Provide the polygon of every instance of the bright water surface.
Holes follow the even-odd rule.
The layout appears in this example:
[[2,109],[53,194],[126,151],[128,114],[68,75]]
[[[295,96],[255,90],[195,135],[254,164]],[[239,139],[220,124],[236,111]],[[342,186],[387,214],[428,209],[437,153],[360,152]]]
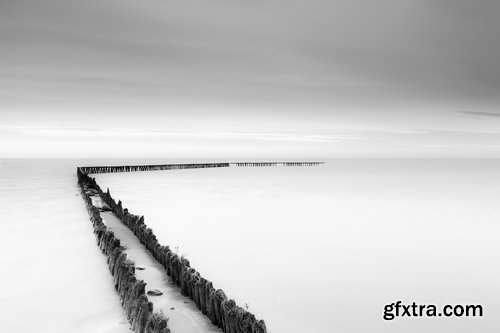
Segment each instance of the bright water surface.
[[[312,332],[317,333],[346,332],[498,332],[500,326],[500,245],[498,241],[500,210],[500,160],[330,160],[322,167],[220,168],[95,175],[102,188],[109,187],[113,196],[122,200],[132,213],[145,215],[146,223],[154,230],[162,244],[167,244],[189,259],[194,267],[241,305],[248,304],[250,311],[266,321],[270,333]],[[401,318],[391,321],[382,320],[384,305],[398,300],[426,304],[482,304],[485,314],[483,318]]]
[[[122,200],[132,213],[143,214],[163,244],[167,244],[189,259],[194,267],[241,305],[248,304],[250,311],[266,321],[269,333],[448,332],[499,332],[500,325],[500,245],[498,241],[500,210],[500,160],[330,160],[322,167],[296,167],[199,169],[95,175],[102,188],[110,187],[114,197]],[[1,280],[3,286],[0,304],[3,330],[21,332],[125,332],[127,328],[104,258],[96,246],[90,223],[76,185],[76,165],[136,164],[149,161],[0,160],[0,201],[2,207],[0,253],[3,270]],[[384,305],[398,300],[428,304],[483,304],[483,318],[400,318],[389,322],[382,319]],[[161,160],[151,162],[186,162]]]
[[0,284],[0,332],[81,333],[121,333],[130,332],[106,263],[106,258],[97,247],[93,233],[92,226],[76,183],[76,166],[86,162],[63,160],[0,160],[0,261],[1,265]]

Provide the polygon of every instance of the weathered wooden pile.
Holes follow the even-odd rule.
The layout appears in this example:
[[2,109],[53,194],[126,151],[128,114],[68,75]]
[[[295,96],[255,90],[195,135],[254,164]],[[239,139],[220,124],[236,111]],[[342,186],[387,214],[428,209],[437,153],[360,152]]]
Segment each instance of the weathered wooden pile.
[[114,236],[113,232],[109,230],[103,222],[98,209],[92,203],[91,195],[97,195],[102,192],[95,182],[95,180],[78,170],[78,183],[90,217],[97,240],[97,243],[103,253],[107,256],[109,269],[113,277],[114,285],[120,296],[121,304],[125,311],[130,324],[133,331],[139,333],[170,333],[168,326],[168,320],[159,314],[153,312],[153,305],[148,299],[145,293],[145,288],[146,284],[142,280],[138,280],[135,275],[135,266],[133,262],[127,259],[127,255],[122,250],[119,239]]
[[138,238],[150,252],[157,261],[162,264],[166,271],[176,285],[180,287],[181,293],[194,301],[200,311],[225,333],[267,333],[266,327],[263,320],[257,320],[255,316],[235,303],[234,300],[228,299],[222,289],[215,289],[212,282],[205,279],[194,268],[190,267],[189,261],[170,250],[169,246],[160,245],[153,231],[144,222],[144,217],[129,213],[127,208],[123,208],[122,201],[116,202],[112,197],[108,188],[104,193],[94,180],[85,174],[79,167],[77,171],[79,178],[87,179],[91,188],[95,189],[105,203],[110,207],[112,211]]

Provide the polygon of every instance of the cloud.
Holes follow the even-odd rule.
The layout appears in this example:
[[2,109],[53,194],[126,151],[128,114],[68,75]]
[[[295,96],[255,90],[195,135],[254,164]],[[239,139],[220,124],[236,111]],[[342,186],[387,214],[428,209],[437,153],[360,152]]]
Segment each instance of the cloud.
[[457,113],[463,114],[471,116],[481,117],[500,118],[500,112],[494,112],[476,111],[454,111]]
[[[260,146],[298,147],[307,152],[313,146],[328,149],[327,153],[349,152],[376,154],[380,151],[400,154],[422,145],[474,144],[480,147],[489,143],[479,135],[455,135],[438,130],[494,132],[499,112],[459,111],[454,114],[448,110],[500,110],[499,79],[500,37],[500,2],[483,0],[382,0],[375,2],[364,0],[279,0],[257,1],[206,0],[170,1],[100,0],[72,1],[0,0],[0,116],[3,124],[19,128],[0,128],[0,136],[11,141],[44,138],[51,142],[67,138],[73,142],[86,140],[149,144],[188,141],[192,146],[225,142]],[[433,133],[418,133],[420,128],[437,130]],[[495,135],[484,134],[496,143]]]
[[7,0],[0,3],[0,42],[6,51],[0,53],[0,77],[10,76],[18,80],[14,87],[10,82],[0,83],[0,106],[10,100],[20,106],[33,101],[34,105],[48,101],[65,105],[84,101],[91,107],[111,99],[120,107],[132,99],[147,105],[167,105],[175,100],[220,106],[224,103],[238,106],[251,104],[337,107],[342,104],[370,106],[384,102],[402,105],[407,103],[499,100],[498,66],[500,25],[497,20],[483,18],[496,18],[500,12],[498,2],[479,1],[472,3],[461,0],[424,0],[416,1],[382,0],[375,2],[363,0],[336,0],[205,1],[201,0],[140,2],[129,0],[76,1],[56,0],[45,2],[34,0]]
[[354,140],[358,137],[352,134],[338,133],[315,133],[281,132],[241,132],[219,131],[177,131],[155,130],[128,129],[110,128],[106,129],[100,128],[73,128],[51,127],[16,126],[0,126],[0,136],[15,136],[57,138],[75,139],[77,138],[103,140],[122,140],[126,139],[131,140],[153,141],[162,140],[211,140],[236,141],[240,140],[253,141],[283,142],[296,143],[336,143],[348,140]]

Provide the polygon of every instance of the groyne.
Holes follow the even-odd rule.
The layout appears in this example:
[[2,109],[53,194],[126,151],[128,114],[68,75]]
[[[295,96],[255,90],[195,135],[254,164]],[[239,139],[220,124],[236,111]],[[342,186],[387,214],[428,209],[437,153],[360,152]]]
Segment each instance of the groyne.
[[166,245],[160,244],[152,229],[145,224],[143,216],[131,214],[126,207],[124,209],[121,201],[116,202],[110,193],[109,189],[104,193],[94,179],[89,177],[82,168],[77,168],[78,179],[96,191],[96,192],[112,211],[135,235],[151,254],[165,269],[166,273],[171,279],[173,283],[179,287],[182,294],[194,301],[198,309],[225,333],[267,333],[265,321],[258,319],[251,313],[236,304],[234,300],[229,299],[224,291],[215,288],[212,282],[202,277],[200,273],[190,266],[190,262],[185,258],[179,256]]
[[324,164],[324,162],[305,162],[301,161],[299,162],[236,162],[228,163],[232,166],[241,167],[262,167],[283,166],[318,166]]
[[170,333],[168,326],[168,320],[160,313],[153,313],[153,305],[148,299],[145,293],[146,284],[142,280],[138,280],[135,275],[135,264],[131,261],[127,259],[127,255],[123,251],[119,239],[115,237],[113,232],[109,230],[103,222],[98,209],[93,205],[91,196],[100,194],[100,189],[93,179],[78,171],[78,182],[90,219],[92,223],[98,246],[107,257],[108,266],[113,279],[114,286],[120,297],[121,304],[124,309],[132,330],[137,333]]
[[323,162],[315,162],[302,161],[298,162],[231,162],[209,163],[196,163],[174,164],[137,165],[117,166],[84,166],[79,168],[83,173],[87,174],[110,173],[127,172],[150,171],[172,170],[179,169],[210,168],[231,167],[231,166],[242,167],[261,167],[284,166],[290,167],[291,166],[318,166],[325,163]]
[[325,162],[295,162],[235,162],[180,164],[136,165],[128,166],[86,166],[77,168],[78,183],[92,223],[99,247],[108,258],[108,265],[114,280],[114,285],[120,296],[121,303],[133,330],[140,333],[169,333],[168,319],[158,313],[153,313],[153,303],[148,301],[145,291],[146,284],[135,277],[135,266],[133,262],[127,259],[119,240],[103,222],[98,208],[93,205],[91,196],[98,195],[111,211],[124,225],[128,227],[154,258],[165,270],[167,276],[180,288],[181,294],[191,299],[199,310],[216,326],[226,333],[267,333],[265,322],[257,319],[254,315],[236,304],[234,300],[228,298],[223,290],[215,288],[212,282],[206,279],[192,267],[187,259],[176,254],[166,245],[160,244],[152,229],[145,224],[143,216],[131,214],[126,207],[124,209],[121,201],[116,202],[108,188],[105,193],[89,174],[148,171],[202,168],[237,167],[267,167],[282,166],[286,167],[305,166],[318,166]]
[[229,167],[229,163],[197,163],[193,164],[172,164],[150,165],[114,166],[89,166],[79,167],[82,173],[89,174],[108,173],[127,172],[150,171],[170,170],[177,169],[209,168]]

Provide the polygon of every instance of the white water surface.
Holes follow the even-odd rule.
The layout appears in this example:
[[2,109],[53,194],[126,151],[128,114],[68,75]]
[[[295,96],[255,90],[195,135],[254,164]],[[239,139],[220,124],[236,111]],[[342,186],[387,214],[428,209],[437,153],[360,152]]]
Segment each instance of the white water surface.
[[[104,191],[108,186],[115,199],[120,199],[133,214],[145,215],[145,221],[154,230],[160,241],[188,258],[194,268],[242,305],[248,304],[250,311],[265,320],[270,333],[393,332],[498,332],[500,326],[500,245],[498,241],[500,210],[500,160],[331,160],[323,167],[280,167],[195,169],[94,175]],[[398,301],[425,304],[481,304],[485,314],[482,318],[404,317],[389,321],[382,320],[384,305]]]
[[[161,241],[187,257],[193,266],[241,305],[248,304],[251,311],[265,320],[270,333],[307,332],[323,333],[338,332],[498,332],[500,325],[500,245],[498,241],[500,210],[500,162],[496,160],[331,160],[323,167],[199,169],[95,175],[102,187],[110,187],[113,195],[135,214],[143,214]],[[103,255],[97,247],[88,216],[76,185],[76,166],[98,164],[183,163],[179,160],[138,161],[134,160],[0,160],[0,261],[2,265],[0,302],[1,332],[129,332]],[[401,318],[390,321],[382,320],[383,306],[398,300],[428,304],[483,304],[483,318]]]
[[118,296],[113,286],[112,277],[107,266],[106,258],[98,249],[89,217],[77,186],[76,166],[85,162],[65,160],[10,160],[0,160],[0,261],[1,265],[0,284],[0,332],[81,333],[121,333],[130,332],[128,323],[123,313]]

